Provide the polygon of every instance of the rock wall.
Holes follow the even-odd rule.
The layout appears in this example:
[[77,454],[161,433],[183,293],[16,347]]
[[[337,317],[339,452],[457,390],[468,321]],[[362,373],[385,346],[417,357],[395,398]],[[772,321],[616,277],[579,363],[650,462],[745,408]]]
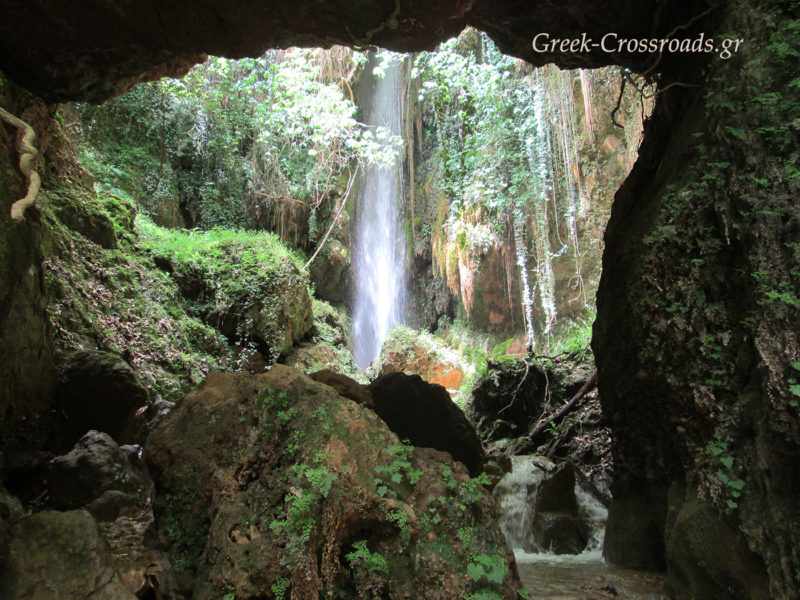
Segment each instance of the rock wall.
[[[800,352],[796,333],[800,324],[797,237],[800,220],[796,204],[800,189],[794,160],[799,150],[795,127],[800,107],[789,90],[796,72],[791,57],[798,41],[796,3],[733,2],[717,30],[745,40],[738,54],[726,61],[714,56],[705,66],[687,62],[666,74],[639,158],[629,179],[618,192],[608,227],[593,344],[604,411],[613,420],[616,478],[605,548],[606,557],[614,562],[641,567],[667,567],[673,597],[731,598],[752,598],[752,587],[767,577],[772,598],[800,598],[800,514],[797,457],[800,452],[797,383]],[[694,530],[717,531],[738,556],[723,567],[692,539]]]
[[[45,308],[44,282],[41,246],[42,228],[36,209],[30,209],[25,220],[20,223],[10,219],[10,206],[25,195],[27,185],[18,169],[17,130],[0,121],[0,231],[0,399],[0,476],[8,470],[25,465],[46,440],[55,379],[49,328]],[[41,111],[48,112],[41,104],[31,107],[30,98],[0,77],[0,105],[35,125],[41,124]],[[47,141],[39,128],[40,144]]]

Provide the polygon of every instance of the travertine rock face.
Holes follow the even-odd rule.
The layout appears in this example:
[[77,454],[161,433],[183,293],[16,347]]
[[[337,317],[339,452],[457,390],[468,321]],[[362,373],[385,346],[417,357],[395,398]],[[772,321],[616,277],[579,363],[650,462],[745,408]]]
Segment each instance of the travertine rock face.
[[666,33],[698,12],[693,5],[705,7],[701,2],[611,0],[601,3],[584,0],[566,3],[543,0],[525,3],[520,0],[444,0],[433,3],[420,0],[355,0],[346,4],[301,0],[288,4],[279,0],[231,2],[212,0],[166,3],[154,0],[132,3],[91,0],[75,5],[49,0],[9,0],[4,3],[0,35],[0,68],[13,79],[50,100],[85,100],[98,102],[120,93],[141,81],[182,74],[206,57],[206,53],[235,57],[259,55],[269,48],[308,45],[329,46],[333,44],[374,45],[405,51],[429,49],[471,24],[490,33],[502,50],[540,65],[554,61],[562,67],[595,66],[620,63],[636,67],[649,62],[640,55],[622,55],[599,52],[534,52],[531,43],[535,34],[547,32],[551,39],[580,38],[583,33],[598,42],[609,31],[618,33],[621,38],[650,37]]

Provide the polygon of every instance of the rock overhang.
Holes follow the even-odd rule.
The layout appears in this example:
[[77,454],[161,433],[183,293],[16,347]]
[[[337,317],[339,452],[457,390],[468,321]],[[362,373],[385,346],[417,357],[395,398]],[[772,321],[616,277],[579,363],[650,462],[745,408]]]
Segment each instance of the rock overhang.
[[618,64],[637,70],[647,69],[654,59],[649,55],[606,52],[596,47],[589,52],[535,51],[531,42],[537,33],[547,33],[550,39],[574,39],[584,35],[597,41],[610,32],[624,38],[662,38],[703,11],[705,1],[679,2],[668,0],[571,0],[563,3],[552,0],[443,0],[433,3],[421,0],[354,0],[348,3],[299,0],[289,3],[279,0],[197,0],[193,2],[154,0],[86,0],[80,3],[66,3],[55,0],[4,0],[0,32],[0,68],[7,76],[50,102],[70,100],[101,102],[126,91],[139,82],[183,74],[210,54],[235,58],[260,55],[271,47],[348,45],[356,47],[379,46],[398,51],[428,50],[470,25],[487,32],[503,51],[538,65],[554,63],[563,68],[596,67]]

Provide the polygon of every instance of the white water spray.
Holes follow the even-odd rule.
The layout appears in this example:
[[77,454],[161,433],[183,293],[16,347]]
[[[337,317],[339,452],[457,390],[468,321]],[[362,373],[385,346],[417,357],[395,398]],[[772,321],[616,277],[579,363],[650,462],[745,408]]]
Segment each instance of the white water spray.
[[[529,558],[535,555],[552,559],[558,556],[549,552],[533,552],[542,545],[534,537],[533,526],[533,507],[538,485],[546,476],[545,468],[550,460],[536,456],[513,456],[512,461],[512,471],[504,476],[496,488],[494,494],[499,508],[499,525],[518,559]],[[578,506],[578,514],[589,526],[589,541],[582,555],[599,556],[601,549],[607,515],[607,510],[590,494],[585,491],[582,486],[576,483],[574,490]]]
[[[376,358],[390,329],[402,323],[405,297],[405,240],[401,230],[400,209],[402,194],[402,162],[398,148],[392,166],[367,165],[358,200],[354,248],[355,290],[353,317],[353,352],[358,365],[364,369]],[[362,103],[365,124],[371,127],[385,127],[396,137],[402,134],[405,62],[393,61],[385,70],[384,78],[373,76],[372,92]]]

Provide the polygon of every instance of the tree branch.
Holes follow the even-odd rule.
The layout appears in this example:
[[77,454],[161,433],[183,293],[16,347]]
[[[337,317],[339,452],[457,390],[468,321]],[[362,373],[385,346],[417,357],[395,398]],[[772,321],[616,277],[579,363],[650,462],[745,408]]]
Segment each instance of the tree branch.
[[558,410],[539,422],[535,428],[531,432],[528,436],[531,440],[535,439],[541,432],[545,430],[548,425],[560,419],[568,412],[573,409],[578,402],[590,391],[594,388],[597,383],[598,377],[598,372],[596,368],[581,388],[569,401]]

